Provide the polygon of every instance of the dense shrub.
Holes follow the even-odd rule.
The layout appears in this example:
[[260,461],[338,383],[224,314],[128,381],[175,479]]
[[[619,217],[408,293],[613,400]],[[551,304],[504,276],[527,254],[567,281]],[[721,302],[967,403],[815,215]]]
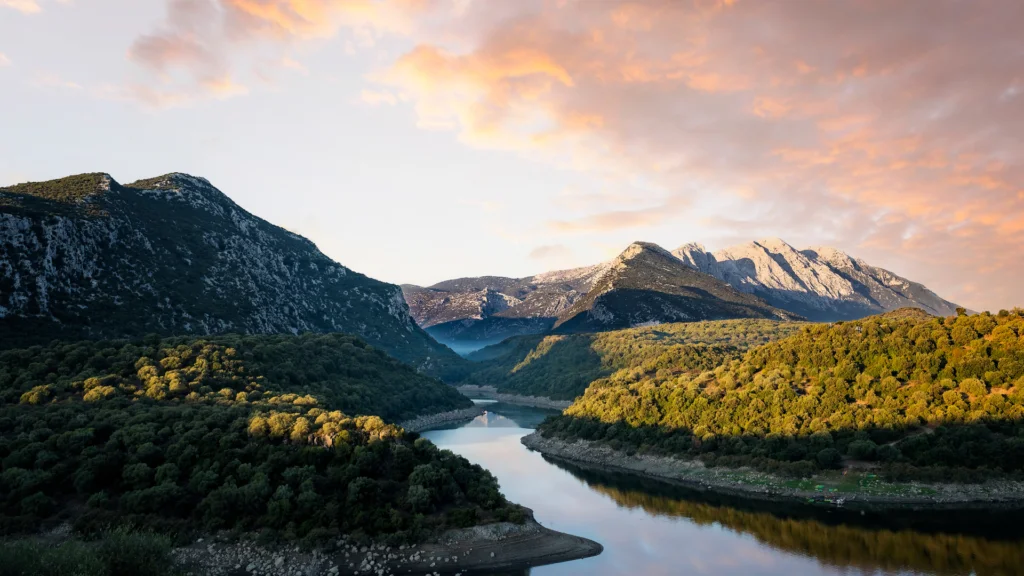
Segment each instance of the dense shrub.
[[979,480],[994,474],[1024,474],[1024,311],[994,315],[986,314],[938,318],[909,313],[890,314],[847,323],[804,326],[797,335],[752,349],[743,356],[698,374],[684,368],[691,362],[681,355],[673,360],[682,370],[637,371],[624,377],[599,379],[561,416],[541,425],[545,434],[618,442],[623,446],[685,456],[714,455],[716,465],[746,465],[785,470],[787,462],[806,461],[825,469],[839,464],[835,455],[881,462],[895,476],[944,480],[949,473],[960,479]]
[[663,375],[699,372],[712,369],[727,360],[740,357],[746,349],[796,333],[802,324],[760,320],[728,320],[669,324],[599,333],[545,336],[536,335],[515,337],[470,355],[470,359],[481,359],[463,383],[467,384],[496,386],[503,393],[544,396],[556,399],[571,400],[582,394],[591,383],[602,378],[620,379],[662,371]]

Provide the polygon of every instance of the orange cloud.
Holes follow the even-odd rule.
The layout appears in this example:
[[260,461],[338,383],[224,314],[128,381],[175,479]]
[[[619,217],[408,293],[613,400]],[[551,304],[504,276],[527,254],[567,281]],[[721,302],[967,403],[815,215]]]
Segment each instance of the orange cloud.
[[607,211],[589,215],[573,220],[564,220],[552,221],[548,223],[549,230],[559,233],[596,233],[635,228],[640,228],[654,226],[678,218],[683,215],[684,210],[690,206],[691,202],[688,198],[681,196],[674,196],[657,205],[640,209]]
[[0,6],[13,9],[26,14],[31,14],[40,12],[41,8],[35,0],[0,0]]
[[[420,128],[454,131],[468,145],[509,150],[617,182],[641,179],[663,194],[696,188],[731,211],[705,217],[735,230],[772,226],[771,235],[817,235],[905,273],[974,308],[1024,304],[1024,267],[1018,263],[1024,243],[1024,100],[1019,53],[1024,53],[1024,3],[1013,0],[928,0],[836,2],[809,0],[763,0],[748,2],[655,0],[470,2],[459,0],[380,2],[369,0],[170,0],[167,22],[134,44],[131,57],[153,73],[174,90],[181,88],[182,75],[196,87],[220,78],[238,78],[238,54],[255,42],[284,47],[309,38],[323,38],[345,28],[361,30],[349,42],[351,52],[374,49],[383,34],[400,34],[411,48],[369,78],[364,100],[391,103],[390,94],[414,107]],[[590,232],[659,225],[686,206],[667,211],[655,208],[605,210],[548,223],[559,232]]]

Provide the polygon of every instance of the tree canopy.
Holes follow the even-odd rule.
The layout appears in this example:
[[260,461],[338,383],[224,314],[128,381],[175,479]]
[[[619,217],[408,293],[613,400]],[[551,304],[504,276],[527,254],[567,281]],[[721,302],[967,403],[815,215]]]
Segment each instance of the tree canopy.
[[639,371],[645,373],[666,369],[676,373],[710,370],[728,359],[737,358],[748,348],[787,336],[799,330],[801,324],[766,320],[728,320],[666,324],[600,333],[544,336],[538,335],[515,337],[472,354],[469,358],[478,363],[463,383],[495,386],[504,393],[544,396],[556,399],[571,400],[582,394],[593,381],[621,372],[628,373]]
[[[751,349],[742,358],[730,359],[712,370],[695,373],[689,370],[642,370],[623,372],[595,381],[565,413],[541,426],[545,433],[612,442],[617,447],[704,458],[707,463],[722,465],[756,465],[803,475],[822,468],[838,467],[845,460],[876,462],[894,476],[939,479],[981,479],[992,474],[1021,475],[1024,471],[1024,311],[936,318],[904,311],[853,322],[803,326],[795,336]],[[673,361],[684,367],[690,362],[680,356]]]
[[79,342],[0,353],[0,534],[26,533],[66,518],[87,534],[121,523],[178,536],[223,529],[265,533],[274,537],[320,539],[345,534],[365,534],[400,541],[418,540],[435,530],[493,519],[523,518],[523,511],[505,501],[492,474],[385,421],[467,405],[467,400],[439,381],[427,378],[353,337],[337,335],[229,336],[201,339],[151,337],[143,342]]

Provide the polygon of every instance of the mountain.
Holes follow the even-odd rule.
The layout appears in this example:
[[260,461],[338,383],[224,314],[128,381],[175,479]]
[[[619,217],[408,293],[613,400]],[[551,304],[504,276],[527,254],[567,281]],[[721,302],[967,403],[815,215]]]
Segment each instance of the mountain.
[[513,336],[546,332],[553,326],[558,316],[588,292],[595,279],[607,268],[608,263],[594,266],[546,273],[524,278],[512,278],[493,276],[448,280],[429,287],[402,285],[403,291],[413,317],[429,334],[459,351],[471,351]]
[[799,251],[780,239],[770,239],[749,243],[710,253],[701,244],[686,244],[672,253],[692,268],[711,275],[746,293],[757,295],[773,305],[817,321],[849,320],[905,307],[915,307],[937,316],[955,315],[957,305],[942,299],[923,285],[910,281],[884,269],[873,266],[833,248],[822,247]]
[[271,224],[245,211],[204,179],[175,173],[122,186],[107,174],[96,173],[0,189],[0,344],[9,347],[63,340],[134,337],[150,334],[204,335],[231,332],[257,334],[315,332],[350,332],[424,371],[440,376],[463,361],[423,332],[411,318],[400,288],[356,273],[323,255],[311,241]]
[[603,273],[594,281],[586,295],[576,300],[571,307],[560,314],[553,327],[556,332],[589,332],[623,328],[647,324],[740,318],[762,318],[784,320],[799,319],[796,315],[770,306],[756,296],[736,290],[721,280],[690,267],[664,249],[652,243],[635,242],[614,259]]

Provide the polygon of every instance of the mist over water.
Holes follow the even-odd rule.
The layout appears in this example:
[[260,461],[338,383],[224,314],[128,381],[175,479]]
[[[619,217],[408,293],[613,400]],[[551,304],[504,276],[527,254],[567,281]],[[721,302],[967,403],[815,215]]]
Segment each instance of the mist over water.
[[513,501],[533,509],[537,520],[546,527],[593,539],[606,548],[599,557],[538,568],[515,574],[548,575],[698,574],[764,576],[867,574],[977,575],[986,576],[1024,574],[1024,523],[1018,514],[866,514],[841,510],[831,511],[796,506],[756,504],[624,475],[592,470],[552,461],[523,447],[519,440],[553,412],[488,402],[488,412],[470,422],[422,434],[442,448],[449,449],[490,470],[499,479],[503,493]]

